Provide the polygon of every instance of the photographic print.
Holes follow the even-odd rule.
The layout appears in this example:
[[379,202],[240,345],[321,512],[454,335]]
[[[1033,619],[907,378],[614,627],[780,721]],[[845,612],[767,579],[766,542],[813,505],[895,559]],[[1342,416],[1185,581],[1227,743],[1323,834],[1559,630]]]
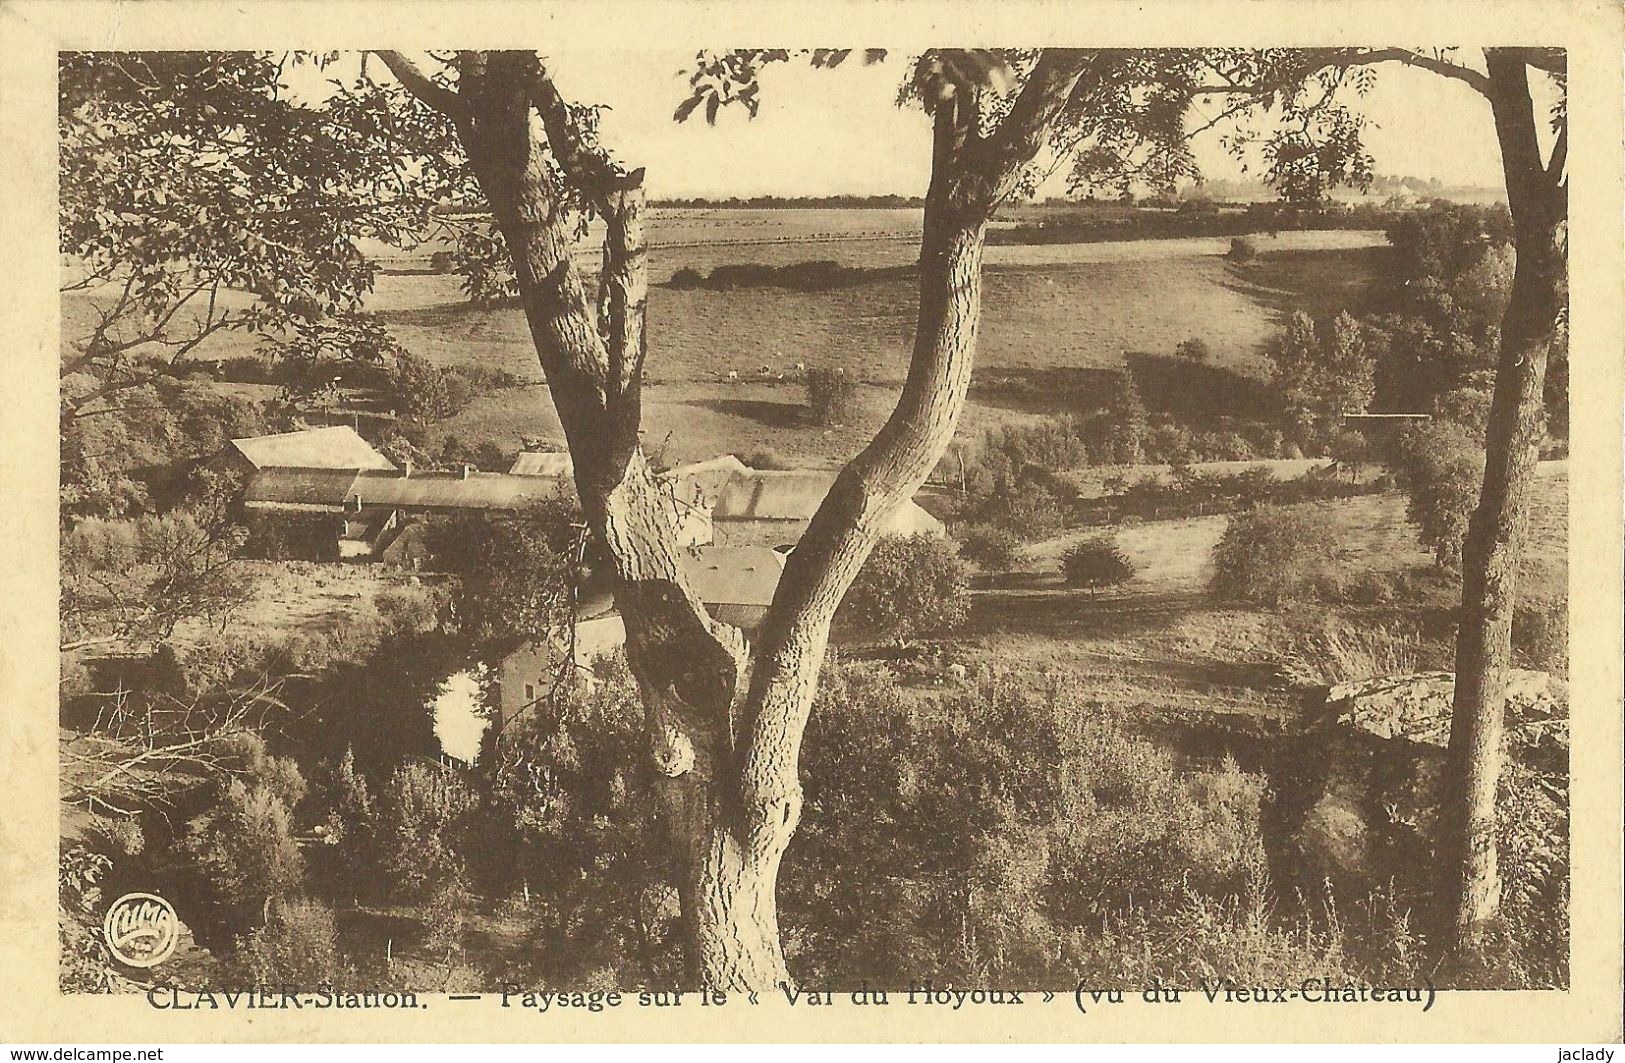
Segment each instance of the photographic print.
[[[1107,1023],[1119,1005],[1221,1024],[1242,1005],[1277,1003],[1309,1024],[1446,1021],[1466,989],[1565,1008],[1617,974],[1577,966],[1576,854],[1584,830],[1617,836],[1619,821],[1575,823],[1570,708],[1588,688],[1604,742],[1618,738],[1617,644],[1584,655],[1572,603],[1571,460],[1583,465],[1582,381],[1618,415],[1618,335],[1571,341],[1570,160],[1617,152],[1617,132],[1570,137],[1572,47],[1537,35],[1479,48],[1390,27],[1361,43],[1208,45],[1034,34],[985,7],[988,31],[900,46],[878,21],[869,47],[729,47],[775,39],[761,26],[682,39],[555,30],[470,50],[457,32],[404,49],[358,47],[353,25],[329,49],[90,43],[74,33],[51,51],[55,235],[56,433],[56,648],[54,752],[56,907],[49,992],[185,1026],[183,1012],[276,1011],[410,1023],[517,1014],[582,1022],[677,1013],[704,1040],[750,1009],[843,1010],[878,1024],[959,1012]],[[1616,504],[1592,574],[1612,596],[1619,552]],[[1591,452],[1616,492],[1618,427]]]

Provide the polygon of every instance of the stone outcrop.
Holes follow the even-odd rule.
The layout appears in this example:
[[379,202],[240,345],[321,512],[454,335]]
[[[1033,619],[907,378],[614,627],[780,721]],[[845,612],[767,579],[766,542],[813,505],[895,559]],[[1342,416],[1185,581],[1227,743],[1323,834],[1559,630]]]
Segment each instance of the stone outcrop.
[[[1353,729],[1382,739],[1402,739],[1445,749],[1449,735],[1455,674],[1449,672],[1433,672],[1384,677],[1335,685],[1310,695],[1304,722],[1311,727],[1344,724]],[[1567,687],[1544,671],[1515,670],[1509,673],[1507,689],[1507,724],[1509,745],[1534,748],[1554,743],[1567,749]]]
[[[1271,815],[1277,877],[1310,892],[1326,884],[1349,888],[1357,895],[1395,875],[1426,875],[1438,856],[1439,816],[1454,683],[1453,673],[1435,672],[1377,678],[1306,691],[1300,728],[1273,771],[1275,805]],[[1542,773],[1566,773],[1568,749],[1567,686],[1543,672],[1517,671],[1508,680],[1507,749],[1514,762]]]

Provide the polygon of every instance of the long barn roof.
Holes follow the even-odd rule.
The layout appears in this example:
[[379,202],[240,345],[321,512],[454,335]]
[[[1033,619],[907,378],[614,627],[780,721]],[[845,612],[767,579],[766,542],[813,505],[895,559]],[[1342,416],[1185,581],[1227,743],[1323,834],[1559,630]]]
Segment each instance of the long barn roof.
[[349,504],[411,508],[492,510],[514,510],[544,499],[556,497],[567,487],[557,478],[476,472],[462,473],[416,472],[408,476],[391,473],[364,471],[356,476],[345,500]]
[[257,469],[282,468],[351,470],[368,469],[393,471],[397,466],[376,450],[349,426],[337,425],[279,434],[231,440],[231,445]]

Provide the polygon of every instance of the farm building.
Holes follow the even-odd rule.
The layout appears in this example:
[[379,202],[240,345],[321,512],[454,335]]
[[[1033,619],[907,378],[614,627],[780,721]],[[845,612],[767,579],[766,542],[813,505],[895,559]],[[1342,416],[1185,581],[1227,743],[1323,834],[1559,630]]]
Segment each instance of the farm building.
[[[785,472],[747,470],[745,475],[734,478],[720,491],[712,513],[715,543],[724,546],[792,547],[800,538],[833,485],[836,473],[809,469]],[[940,538],[946,534],[942,522],[910,500],[901,507],[889,523],[884,533],[899,535],[925,534]]]
[[[783,556],[767,547],[699,547],[683,556],[684,574],[712,617],[753,634],[764,619],[782,573]],[[529,642],[510,653],[497,666],[499,726],[503,728],[550,690],[558,678],[566,647],[562,639],[547,643]],[[625,644],[625,626],[609,595],[601,593],[587,596],[578,604],[573,647],[577,681],[592,683],[595,662]]]
[[[548,694],[560,677],[560,666],[567,648],[562,639],[545,642],[527,642],[505,656],[497,665],[495,698],[497,705],[499,730],[505,729],[512,721]],[[624,623],[608,593],[591,596],[578,603],[573,638],[575,677],[578,682],[594,683],[592,672],[598,660],[623,646],[626,638]]]
[[310,559],[382,560],[418,567],[426,557],[420,536],[411,529],[424,518],[469,513],[513,513],[541,500],[569,494],[569,483],[558,478],[475,472],[466,468],[458,472],[415,472],[411,470],[302,468],[267,467],[250,475],[241,500],[249,527],[265,527],[280,520],[318,514],[332,515],[331,536],[337,540],[335,551],[324,546],[307,551]]
[[752,633],[760,626],[771,603],[784,567],[784,555],[768,547],[745,547],[712,546],[700,548],[684,558],[683,567],[690,584],[714,619]]
[[382,470],[394,471],[397,467],[369,444],[351,427],[342,425],[307,429],[292,432],[231,440],[218,460],[223,467],[246,475],[269,469]]
[[410,515],[453,514],[474,511],[495,512],[520,510],[539,501],[569,495],[569,484],[555,477],[521,476],[505,473],[485,473],[465,468],[452,472],[411,472],[407,474],[362,470],[355,475],[342,501],[345,509],[352,512],[394,508]]

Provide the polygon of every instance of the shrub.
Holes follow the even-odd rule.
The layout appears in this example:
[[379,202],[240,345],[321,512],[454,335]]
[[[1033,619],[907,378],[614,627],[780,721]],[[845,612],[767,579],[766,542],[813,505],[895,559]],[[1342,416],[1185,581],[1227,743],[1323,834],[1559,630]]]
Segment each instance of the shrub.
[[1175,350],[1175,354],[1180,357],[1199,362],[1207,362],[1212,354],[1209,345],[1202,339],[1193,337],[1177,343]]
[[680,268],[673,273],[667,285],[673,289],[686,290],[698,289],[704,285],[704,277],[700,272],[692,267],[685,266]]
[[1092,596],[1099,588],[1114,586],[1128,581],[1134,576],[1134,567],[1115,540],[1107,536],[1099,536],[1082,541],[1067,551],[1061,562],[1061,570],[1066,583],[1074,587],[1088,587]]
[[227,980],[238,988],[284,986],[307,990],[321,986],[342,987],[354,981],[355,970],[339,949],[337,927],[332,909],[320,901],[307,899],[282,900],[272,907],[269,921],[239,941],[227,967]]
[[[1188,897],[1206,906],[1247,898],[1263,863],[1260,823],[1263,780],[1225,762],[1197,772],[1182,770],[1174,753],[1129,733],[1070,682],[1025,684],[1009,673],[989,672],[922,709],[882,669],[828,666],[809,725],[805,753],[806,810],[780,891],[787,925],[805,927],[793,940],[809,978],[901,983],[922,971],[963,984],[1072,985],[1079,961],[1103,946],[1118,965],[1159,950]],[[1115,928],[1149,910],[1168,922],[1123,935]],[[884,863],[864,854],[887,853]]]
[[1114,375],[1106,397],[1106,410],[1092,421],[1088,440],[1089,451],[1098,461],[1121,464],[1138,464],[1145,460],[1145,443],[1149,431],[1148,414],[1132,371],[1126,370]]
[[1215,431],[1201,434],[1195,441],[1195,447],[1200,456],[1199,460],[1212,461],[1249,461],[1258,459],[1261,455],[1251,441],[1237,431]]
[[1515,608],[1512,627],[1512,639],[1514,650],[1522,665],[1566,676],[1568,669],[1568,599],[1565,591],[1552,598],[1518,602]]
[[472,399],[476,390],[475,382],[463,371],[443,368],[420,356],[403,351],[396,356],[387,385],[388,397],[394,409],[403,417],[423,422],[431,422],[445,419],[465,408]]
[[991,524],[971,524],[959,533],[961,555],[976,563],[983,569],[989,571],[1008,571],[1016,568],[1019,562],[1021,538],[1009,529]]
[[1470,516],[1477,503],[1482,482],[1484,454],[1481,438],[1469,427],[1452,421],[1438,420],[1404,430],[1395,443],[1395,472],[1408,495],[1407,516],[1417,527],[1424,545],[1432,549],[1437,566],[1450,571],[1459,568]]
[[383,627],[388,634],[419,634],[433,630],[439,624],[442,606],[441,597],[435,589],[422,585],[385,588],[376,595],[374,602]]
[[1324,533],[1307,509],[1268,506],[1233,515],[1214,550],[1212,588],[1222,598],[1275,605],[1302,596],[1308,587],[1313,558],[1308,552]]
[[952,630],[965,620],[969,601],[966,568],[944,540],[923,534],[908,536],[887,536],[877,544],[842,601],[840,616],[846,622],[878,638],[905,640],[917,634]]
[[810,367],[806,372],[806,387],[812,420],[819,425],[849,424],[857,412],[857,381],[840,366],[833,369]]
[[1253,241],[1245,237],[1238,236],[1232,238],[1229,250],[1226,257],[1231,261],[1237,263],[1246,263],[1252,261],[1257,255],[1257,249]]
[[476,794],[451,770],[435,764],[411,762],[398,767],[385,793],[380,816],[380,842],[384,852],[384,873],[393,892],[402,899],[421,900],[437,888],[462,876],[465,868],[460,837],[468,817],[478,805]]
[[192,910],[198,917],[192,926],[205,940],[217,933],[231,934],[254,922],[265,901],[297,890],[303,880],[305,865],[299,848],[292,835],[290,811],[269,787],[248,785],[235,779],[226,788],[218,805],[199,821],[190,826],[179,847],[189,863]]
[[1059,498],[1049,486],[1031,477],[1018,477],[1006,482],[1006,486],[985,496],[973,510],[973,516],[979,522],[992,524],[1029,541],[1048,537],[1060,530],[1064,523],[1064,512]]
[[751,469],[767,471],[778,470],[790,470],[796,468],[795,463],[771,446],[755,448],[741,456],[740,461]]
[[341,518],[325,513],[305,513],[289,511],[263,511],[249,517],[248,534],[241,551],[245,556],[265,560],[285,561],[289,560],[336,561],[339,557],[339,537]]

